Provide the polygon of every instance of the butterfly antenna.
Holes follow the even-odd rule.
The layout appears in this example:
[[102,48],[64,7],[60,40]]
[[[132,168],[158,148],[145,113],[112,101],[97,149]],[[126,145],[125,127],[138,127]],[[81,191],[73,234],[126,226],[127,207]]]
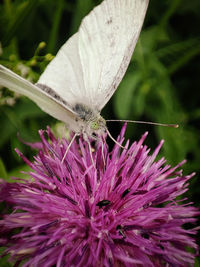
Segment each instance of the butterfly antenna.
[[78,137],[78,134],[74,134],[74,135],[69,144],[62,159],[61,163],[63,164],[63,163],[70,148],[76,137],[77,135]]
[[123,149],[127,149],[125,147],[121,145],[118,141],[114,139],[108,129],[106,127],[106,131],[108,135],[114,143],[115,143],[120,147]]
[[146,124],[159,126],[170,127],[177,128],[180,126],[177,124],[167,124],[152,122],[141,121],[127,120],[106,120],[106,122],[122,122],[133,123],[142,124]]

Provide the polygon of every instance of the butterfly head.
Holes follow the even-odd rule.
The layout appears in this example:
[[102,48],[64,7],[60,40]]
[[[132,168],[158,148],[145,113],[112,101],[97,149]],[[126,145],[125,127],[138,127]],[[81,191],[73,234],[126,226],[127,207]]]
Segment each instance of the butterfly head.
[[100,116],[98,116],[89,122],[89,126],[91,133],[91,137],[95,139],[98,137],[96,136],[103,136],[105,133],[107,128],[106,126],[106,122],[104,118],[99,115]]
[[81,127],[80,126],[82,133],[86,136],[84,137],[88,137],[88,136],[96,140],[98,136],[103,136],[105,133],[107,128],[106,125],[106,121],[101,117],[99,113],[96,112],[92,109],[85,105],[81,103],[76,103],[73,108],[80,120],[79,120]]

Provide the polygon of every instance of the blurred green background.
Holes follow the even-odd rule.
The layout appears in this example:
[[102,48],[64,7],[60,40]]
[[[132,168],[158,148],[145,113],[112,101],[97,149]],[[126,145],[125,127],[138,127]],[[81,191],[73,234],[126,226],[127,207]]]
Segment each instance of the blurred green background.
[[[190,189],[186,194],[198,206],[200,187],[199,177],[200,163],[200,63],[200,0],[175,0],[155,1],[151,0],[143,29],[130,65],[126,74],[116,93],[103,110],[102,114],[105,119],[124,119],[141,120],[165,123],[176,123],[181,126],[177,129],[135,124],[129,124],[127,130],[126,137],[132,141],[139,138],[146,131],[150,131],[146,142],[153,150],[162,138],[166,140],[159,156],[164,156],[169,163],[174,165],[186,158],[188,162],[183,166],[184,174],[194,172],[198,174],[191,180]],[[36,82],[40,74],[64,42],[77,30],[81,20],[91,9],[102,1],[90,0],[5,0],[0,2],[0,63],[8,67],[31,81]],[[0,177],[10,180],[10,176],[22,176],[19,171],[28,169],[13,150],[17,147],[27,156],[31,159],[35,152],[20,142],[20,138],[28,142],[38,142],[38,130],[49,125],[55,129],[60,129],[62,124],[41,111],[35,104],[25,97],[21,97],[1,87],[0,94]],[[120,131],[121,123],[116,122],[107,125],[115,139]]]

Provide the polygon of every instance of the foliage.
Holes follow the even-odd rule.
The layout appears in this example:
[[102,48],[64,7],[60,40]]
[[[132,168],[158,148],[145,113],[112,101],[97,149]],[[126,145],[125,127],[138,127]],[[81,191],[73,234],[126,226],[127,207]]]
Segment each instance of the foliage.
[[[197,172],[196,178],[193,179],[188,197],[197,204],[200,188],[198,179],[200,156],[199,150],[200,138],[200,107],[199,74],[200,35],[199,31],[200,19],[199,14],[200,4],[199,0],[167,0],[165,1],[150,1],[150,3],[142,33],[133,56],[132,61],[125,76],[116,93],[103,111],[103,116],[107,119],[124,119],[141,120],[168,123],[177,123],[181,126],[177,129],[135,124],[129,125],[126,136],[132,140],[137,139],[146,129],[150,132],[147,142],[153,149],[160,139],[166,139],[162,152],[166,159],[173,165],[185,158],[189,161],[184,167],[186,173]],[[1,38],[0,57],[0,62],[35,83],[45,67],[65,41],[77,30],[81,20],[99,1],[95,0],[17,0],[13,1],[5,0],[0,4],[0,34]],[[0,117],[1,129],[0,148],[1,152],[0,169],[0,176],[6,179],[11,175],[18,176],[16,171],[25,169],[23,163],[13,150],[17,147],[30,158],[34,153],[21,143],[20,139],[30,142],[38,141],[37,130],[46,128],[47,124],[56,127],[58,122],[43,112],[29,100],[12,93],[4,88],[0,88]],[[115,137],[118,133],[118,129],[122,126],[118,123],[109,123],[108,127]]]

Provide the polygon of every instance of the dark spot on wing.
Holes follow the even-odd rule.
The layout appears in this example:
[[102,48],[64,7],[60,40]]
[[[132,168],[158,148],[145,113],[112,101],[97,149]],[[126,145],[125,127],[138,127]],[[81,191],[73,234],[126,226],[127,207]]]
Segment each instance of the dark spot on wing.
[[86,106],[82,104],[75,104],[75,106],[73,108],[74,111],[78,114],[81,119],[87,121],[91,119],[94,115],[92,110]]
[[107,20],[106,24],[108,24],[108,25],[112,23],[113,19],[112,21],[112,17],[111,17]]
[[36,83],[37,88],[38,87],[48,94],[56,100],[61,103],[67,106],[68,106],[67,102],[54,91],[53,89],[46,85],[38,83]]

